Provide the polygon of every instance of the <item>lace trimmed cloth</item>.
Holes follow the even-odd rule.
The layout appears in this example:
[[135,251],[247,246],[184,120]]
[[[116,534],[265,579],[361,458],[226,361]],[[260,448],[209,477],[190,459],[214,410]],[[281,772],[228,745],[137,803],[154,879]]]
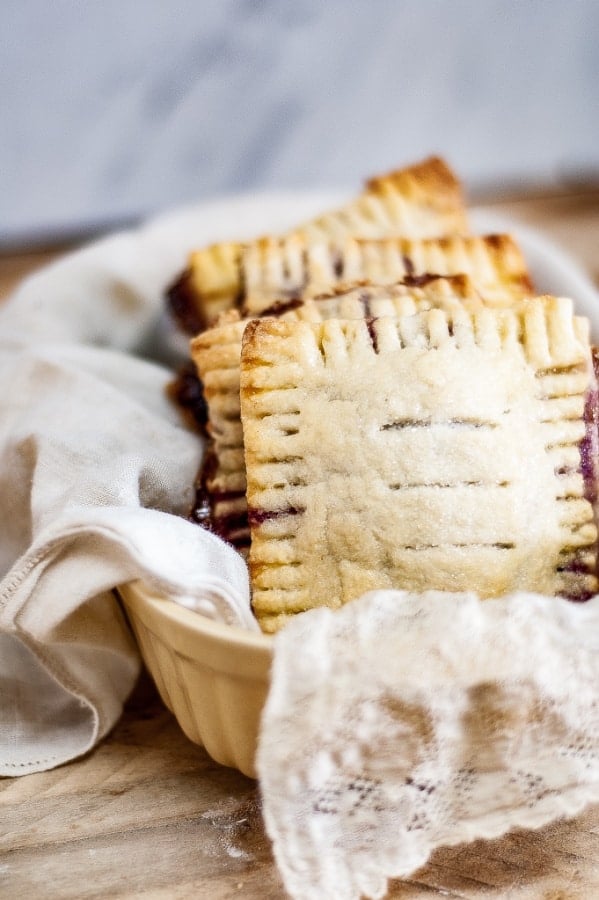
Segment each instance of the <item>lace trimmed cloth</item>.
[[258,763],[266,824],[287,889],[296,900],[343,900],[384,897],[388,877],[406,877],[424,864],[435,847],[497,837],[515,827],[538,828],[559,817],[576,815],[586,804],[599,800],[599,596],[584,604],[524,593],[482,602],[474,595],[433,592],[417,595],[392,590],[372,593],[338,611],[315,610],[298,617],[277,635],[272,685],[262,725]]

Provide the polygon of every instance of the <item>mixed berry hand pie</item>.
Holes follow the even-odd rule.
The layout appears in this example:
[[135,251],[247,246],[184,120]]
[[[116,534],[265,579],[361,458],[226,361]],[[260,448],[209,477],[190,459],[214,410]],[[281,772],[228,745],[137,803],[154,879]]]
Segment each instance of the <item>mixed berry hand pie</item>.
[[[515,241],[509,235],[463,236],[423,239],[393,238],[370,239],[348,238],[342,240],[314,241],[299,234],[284,238],[264,238],[243,246],[236,257],[239,270],[239,285],[235,295],[212,305],[207,294],[205,299],[206,319],[214,320],[226,310],[237,308],[243,316],[272,315],[296,306],[308,299],[341,286],[366,280],[372,283],[385,284],[411,279],[414,284],[430,275],[467,275],[488,300],[502,306],[532,293],[532,287],[523,256]],[[218,250],[218,259],[227,252],[221,244]]]
[[406,316],[312,322],[266,318],[253,321],[245,329],[241,362],[241,404],[251,538],[250,561],[254,610],[264,631],[275,632],[289,617],[314,606],[338,607],[368,590],[382,588],[472,590],[487,598],[520,589],[584,599],[597,590],[594,503],[596,494],[597,394],[586,320],[575,316],[569,300],[546,297],[529,300],[510,309],[433,309]]
[[[460,182],[442,159],[431,157],[418,164],[371,179],[357,198],[340,209],[324,214],[289,233],[299,239],[300,245],[329,240],[343,241],[347,237],[376,238],[391,236],[418,238],[468,233],[467,222]],[[251,245],[234,242],[222,242],[197,251],[191,255],[188,267],[169,291],[169,307],[180,325],[192,335],[213,323],[220,312],[235,306],[243,295],[246,264],[244,260],[248,246],[262,246],[259,241]],[[400,276],[390,276],[388,282]]]
[[[191,343],[192,356],[203,384],[208,411],[208,432],[211,440],[200,476],[194,517],[243,552],[249,545],[250,535],[247,517],[245,464],[243,450],[243,437],[239,406],[241,345],[244,331],[249,320],[226,315],[223,324],[199,334]],[[370,318],[374,316],[390,316],[410,315],[419,310],[437,307],[446,309],[463,308],[480,308],[484,302],[467,277],[425,277],[418,286],[402,283],[386,286],[363,284],[356,288],[340,290],[315,298],[281,313],[282,319],[320,322],[332,318]]]
[[339,286],[367,280],[378,285],[408,280],[414,283],[433,274],[444,276],[462,274],[468,276],[490,304],[506,305],[533,292],[525,261],[517,244],[509,235],[488,235],[483,237],[463,236],[423,239],[388,238],[376,240],[346,239],[342,242],[310,242],[295,236],[285,239],[266,239],[247,246],[242,256],[243,291],[236,302],[242,314],[248,316],[271,315]]

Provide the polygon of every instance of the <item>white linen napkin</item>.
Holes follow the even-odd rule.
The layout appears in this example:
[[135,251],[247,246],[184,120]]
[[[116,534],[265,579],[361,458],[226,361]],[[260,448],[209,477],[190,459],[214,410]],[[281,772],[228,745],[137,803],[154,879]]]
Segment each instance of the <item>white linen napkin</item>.
[[[245,564],[228,546],[180,516],[188,508],[201,450],[198,438],[186,430],[163,394],[170,372],[138,355],[168,356],[173,344],[163,327],[161,293],[195,244],[253,234],[300,220],[328,205],[328,197],[232,200],[165,218],[151,226],[101,241],[27,280],[0,314],[0,775],[14,775],[46,769],[87,752],[115,723],[138,670],[138,657],[112,591],[117,584],[141,577],[157,590],[218,619],[253,629]],[[580,605],[527,595],[482,603],[472,596],[375,592],[337,611],[315,610],[291,623],[276,639],[272,686],[262,723],[258,761],[266,824],[288,892],[297,899],[383,897],[387,878],[413,872],[438,844],[498,835],[516,825],[535,827],[599,798],[599,711],[595,688],[599,675],[599,598]],[[539,288],[549,292],[555,275],[568,279],[568,264],[527,239]],[[574,267],[577,308],[591,317],[598,334],[596,295]]]
[[143,343],[159,311],[161,282],[150,284],[149,270],[157,276],[155,256],[137,235],[122,235],[83,251],[28,280],[0,312],[0,644],[0,775],[17,775],[49,768],[88,751],[115,723],[139,670],[138,654],[112,590],[116,585],[141,577],[160,590],[219,619],[256,629],[249,608],[246,565],[230,547],[181,517],[189,508],[202,449],[199,438],[186,430],[164,392],[171,372],[130,354]]
[[113,592],[115,586],[140,577],[159,591],[213,618],[258,630],[250,609],[246,563],[219,539],[181,517],[189,510],[202,449],[198,436],[187,431],[164,391],[173,373],[155,362],[169,360],[186,342],[169,326],[163,311],[163,290],[180,273],[191,249],[216,239],[241,239],[272,228],[285,228],[326,208],[340,196],[299,193],[234,199],[176,211],[138,229],[109,236],[67,256],[26,279],[0,311],[0,775],[17,775],[51,768],[88,751],[114,725],[139,670],[139,657]]

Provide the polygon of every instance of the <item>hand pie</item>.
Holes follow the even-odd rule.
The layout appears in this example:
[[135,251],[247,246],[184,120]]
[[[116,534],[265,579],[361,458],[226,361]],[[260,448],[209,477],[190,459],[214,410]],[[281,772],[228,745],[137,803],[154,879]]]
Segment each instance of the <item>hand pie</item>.
[[281,241],[267,239],[247,246],[241,261],[245,291],[239,305],[243,316],[267,315],[331,290],[337,285],[367,280],[373,283],[386,284],[406,280],[416,283],[432,274],[447,276],[461,274],[467,275],[489,304],[506,305],[531,293],[532,287],[524,259],[515,241],[509,235],[492,235],[483,237],[458,237],[416,240],[404,239],[366,240],[348,239],[341,243],[306,243],[294,237]]
[[[509,235],[491,235],[483,237],[457,237],[422,239],[390,238],[376,240],[349,238],[338,241],[314,241],[298,234],[285,238],[264,238],[250,243],[235,251],[236,264],[239,269],[238,288],[224,302],[222,294],[214,304],[209,293],[203,295],[204,320],[213,320],[226,309],[237,307],[243,316],[271,315],[298,305],[305,300],[331,290],[338,286],[366,280],[373,283],[386,284],[408,279],[416,282],[429,274],[444,275],[466,274],[489,302],[505,305],[532,293],[532,286],[523,257],[515,241]],[[220,244],[212,259],[211,265],[229,252]]]
[[[419,238],[468,232],[465,210],[460,183],[443,159],[432,157],[418,164],[371,179],[358,197],[340,209],[322,215],[290,232],[306,243],[331,239],[342,240],[346,237],[378,238],[392,236]],[[213,323],[220,312],[234,306],[242,291],[243,268],[242,260],[246,245],[238,242],[222,242],[197,251],[191,255],[188,268],[170,289],[168,295],[170,309],[183,329],[193,334]]]
[[530,300],[514,309],[447,312],[436,309],[397,318],[303,322],[260,319],[246,327],[241,360],[241,403],[251,538],[250,563],[254,610],[264,631],[274,632],[292,615],[316,606],[337,607],[374,588],[472,590],[487,598],[522,589],[581,599],[596,591],[596,531],[592,502],[595,496],[596,413],[597,397],[586,320],[573,316],[571,301],[549,297]]
[[[191,353],[204,387],[204,394],[208,409],[208,431],[212,439],[198,481],[194,518],[214,531],[242,552],[249,546],[249,527],[247,519],[246,484],[239,402],[241,345],[243,333],[249,320],[232,320],[202,333],[191,342]],[[281,314],[284,319],[304,319],[316,322],[331,318],[359,318],[388,315],[408,315],[434,306],[450,309],[466,305],[475,309],[484,303],[469,280],[461,275],[450,278],[428,278],[418,287],[401,283],[384,287],[364,284],[357,288],[318,297]]]

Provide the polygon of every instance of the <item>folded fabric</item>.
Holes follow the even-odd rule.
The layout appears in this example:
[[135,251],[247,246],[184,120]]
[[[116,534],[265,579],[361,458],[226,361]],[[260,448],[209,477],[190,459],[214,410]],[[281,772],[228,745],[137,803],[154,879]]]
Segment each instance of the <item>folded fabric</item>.
[[[185,519],[202,450],[198,436],[188,432],[164,393],[171,372],[130,354],[146,339],[159,302],[159,289],[141,291],[134,278],[146,277],[147,254],[126,253],[118,240],[100,266],[84,262],[88,249],[71,259],[82,262],[80,277],[73,282],[72,260],[33,278],[0,310],[0,506],[2,522],[0,557],[0,774],[13,775],[46,769],[86,752],[114,725],[139,670],[138,654],[112,589],[137,577],[210,616],[256,628],[249,610],[246,564],[226,545]],[[127,279],[122,271],[124,252],[130,269]]]

